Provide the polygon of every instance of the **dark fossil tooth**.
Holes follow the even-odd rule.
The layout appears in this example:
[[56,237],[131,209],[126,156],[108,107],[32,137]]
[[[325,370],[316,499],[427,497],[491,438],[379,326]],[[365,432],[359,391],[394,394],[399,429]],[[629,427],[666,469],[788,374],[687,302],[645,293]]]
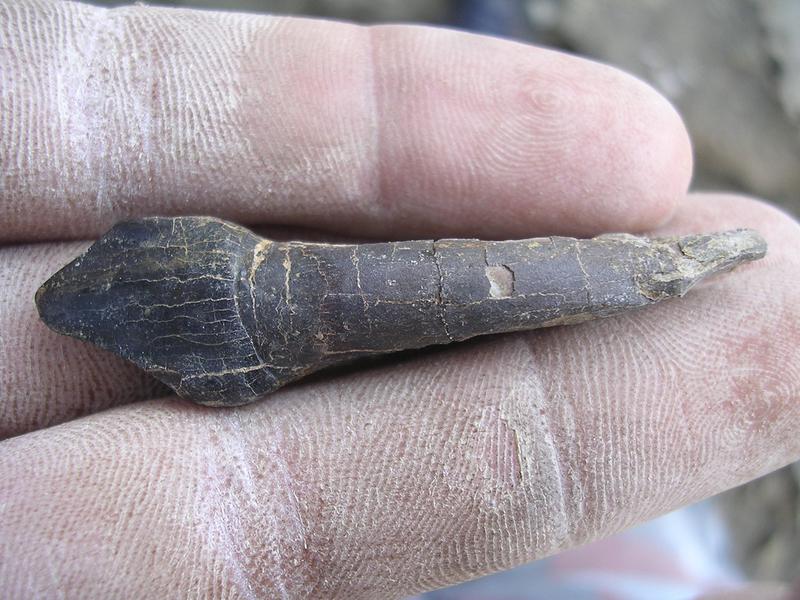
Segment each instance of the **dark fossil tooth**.
[[575,323],[640,307],[683,293],[705,276],[763,256],[767,245],[756,232],[749,230],[651,240],[622,233],[586,240],[558,237],[511,241],[445,240],[343,245],[270,241],[236,225],[209,217],[154,218],[120,223],[38,290],[35,300],[41,317],[53,330],[91,342],[131,360],[191,400],[206,405],[240,405],[322,368],[359,357],[462,340],[479,335]]

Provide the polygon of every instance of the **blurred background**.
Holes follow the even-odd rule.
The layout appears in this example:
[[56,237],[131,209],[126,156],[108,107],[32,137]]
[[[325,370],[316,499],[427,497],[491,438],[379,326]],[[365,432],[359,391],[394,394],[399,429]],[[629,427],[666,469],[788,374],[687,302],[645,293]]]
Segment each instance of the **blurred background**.
[[[595,58],[634,73],[658,89],[679,108],[692,135],[696,156],[695,187],[742,191],[771,200],[796,216],[800,215],[800,0],[445,0],[166,0],[149,3],[284,14],[300,14],[370,22],[421,22],[448,25],[560,48]],[[800,463],[723,494],[713,500],[732,531],[734,558],[749,578],[791,581],[800,576]],[[94,4],[119,5],[127,2],[94,0]]]

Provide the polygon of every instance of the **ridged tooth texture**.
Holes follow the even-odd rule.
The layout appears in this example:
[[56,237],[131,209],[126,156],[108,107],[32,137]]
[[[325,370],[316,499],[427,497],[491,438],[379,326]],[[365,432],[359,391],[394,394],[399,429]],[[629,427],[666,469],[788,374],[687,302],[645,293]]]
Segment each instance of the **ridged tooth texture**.
[[766,244],[758,234],[749,230],[651,240],[624,234],[605,235],[588,240],[558,237],[508,241],[447,240],[338,245],[265,240],[236,225],[208,217],[153,218],[121,223],[43,285],[35,296],[41,317],[53,330],[91,342],[129,359],[172,387],[178,394],[206,405],[242,405],[319,369],[361,357],[467,339],[479,335],[575,323],[618,313],[682,294],[703,277],[764,256]]

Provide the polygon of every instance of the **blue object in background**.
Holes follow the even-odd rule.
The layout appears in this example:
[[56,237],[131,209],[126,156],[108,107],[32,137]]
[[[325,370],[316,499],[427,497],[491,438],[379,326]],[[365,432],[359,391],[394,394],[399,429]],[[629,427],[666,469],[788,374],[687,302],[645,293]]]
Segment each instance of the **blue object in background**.
[[525,12],[525,8],[522,0],[456,0],[455,5],[455,26],[481,33],[509,37],[530,39],[532,33]]

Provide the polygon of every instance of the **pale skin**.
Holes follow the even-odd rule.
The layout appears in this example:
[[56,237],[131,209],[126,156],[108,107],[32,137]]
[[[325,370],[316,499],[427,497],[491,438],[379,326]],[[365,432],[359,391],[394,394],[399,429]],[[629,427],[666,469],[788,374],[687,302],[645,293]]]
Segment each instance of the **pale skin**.
[[[800,228],[791,218],[757,199],[687,192],[693,165],[688,134],[670,103],[644,84],[612,68],[549,50],[462,33],[412,26],[365,27],[312,20],[131,7],[111,11],[63,2],[0,2],[0,241],[0,435],[0,564],[0,585],[7,597],[75,597],[356,598],[399,597],[505,569],[605,536],[765,474],[800,457],[800,254]],[[392,239],[453,236],[503,238],[553,234],[588,236],[606,231],[687,232],[756,227],[769,241],[768,258],[708,282],[686,298],[623,317],[570,327],[484,339],[292,386],[248,407],[225,410],[203,408],[168,396],[130,365],[103,351],[55,334],[38,321],[32,299],[37,286],[105,230],[121,218],[154,214],[210,214],[248,224],[309,227],[337,235]]]

